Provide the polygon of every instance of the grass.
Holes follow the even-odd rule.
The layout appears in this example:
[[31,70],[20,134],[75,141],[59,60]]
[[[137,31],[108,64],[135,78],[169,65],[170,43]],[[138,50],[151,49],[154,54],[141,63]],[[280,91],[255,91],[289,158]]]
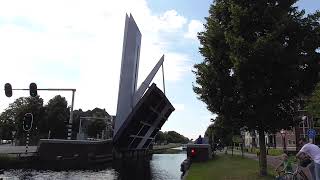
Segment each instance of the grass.
[[273,156],[278,156],[283,154],[284,153],[283,150],[279,149],[274,149],[270,148],[268,151],[268,155]]
[[4,167],[12,165],[16,164],[19,164],[19,161],[17,157],[10,156],[5,154],[0,154],[0,168],[6,168]]
[[[271,148],[267,149],[268,154],[266,155],[274,156],[278,156],[283,154],[284,153],[282,149],[278,149]],[[260,152],[260,149],[258,148],[244,148],[244,152],[252,154],[256,154]]]
[[17,158],[6,154],[0,154],[0,162],[10,162],[17,161]]
[[[216,156],[214,159],[207,162],[197,163],[193,163],[188,173],[187,180],[210,180],[212,179],[219,180],[273,180],[275,175],[269,175],[265,177],[259,176],[259,166],[258,161],[253,160],[241,157],[241,156],[222,155],[220,156]],[[270,169],[269,172],[274,172],[273,169]]]

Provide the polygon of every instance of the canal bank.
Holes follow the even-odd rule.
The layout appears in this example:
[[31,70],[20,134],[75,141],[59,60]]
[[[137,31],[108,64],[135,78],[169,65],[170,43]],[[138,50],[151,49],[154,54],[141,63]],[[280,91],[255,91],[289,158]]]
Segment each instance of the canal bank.
[[49,139],[40,139],[39,146],[35,146],[34,150],[30,152],[25,150],[21,151],[21,146],[12,146],[10,152],[2,153],[0,156],[0,169],[18,169],[22,168],[50,170],[57,170],[80,169],[89,169],[107,166],[107,165],[112,163],[113,157],[113,147],[112,140],[93,141],[75,140]]

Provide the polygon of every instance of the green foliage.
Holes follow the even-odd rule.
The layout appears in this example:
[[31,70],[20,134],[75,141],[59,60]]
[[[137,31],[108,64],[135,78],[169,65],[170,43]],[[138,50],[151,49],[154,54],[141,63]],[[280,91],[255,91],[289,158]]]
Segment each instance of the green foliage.
[[59,95],[58,95],[53,98],[49,100],[48,104],[46,106],[46,112],[47,118],[46,116],[47,124],[47,128],[51,131],[50,135],[51,137],[49,138],[58,139],[65,139],[67,134],[66,133],[66,123],[68,122],[69,118],[69,110],[67,106],[67,102],[65,98]]
[[302,94],[307,94],[312,91],[318,79],[319,67],[318,63],[320,56],[316,50],[319,46],[320,40],[319,36],[320,30],[319,21],[320,13],[303,17],[304,13],[293,7],[294,1],[238,1],[234,0],[228,1],[220,0],[211,5],[210,16],[206,18],[205,31],[199,34],[199,39],[202,46],[199,51],[205,59],[202,63],[195,65],[196,83],[194,90],[205,103],[210,111],[217,114],[241,123],[251,129],[261,128],[266,131],[276,130],[296,124],[291,116],[296,113],[299,104],[298,97]]
[[98,135],[96,134],[101,134],[102,131],[106,129],[106,124],[105,120],[101,119],[95,119],[88,127],[88,136],[91,137],[95,137]]
[[[73,115],[73,124],[72,129],[73,137],[75,138],[79,130],[80,121],[80,117],[88,117],[105,118],[109,118],[110,116],[105,109],[96,108],[92,109],[94,110],[82,111],[82,109],[76,110],[74,110]],[[87,134],[91,137],[96,137],[102,130],[102,126],[104,126],[104,130],[106,126],[106,122],[103,122],[103,123],[99,121],[95,122],[93,121],[91,122],[86,122],[82,121],[82,127],[86,126],[85,124],[87,123],[88,125],[87,129],[86,130]]]
[[21,141],[25,141],[26,134],[23,130],[22,125],[24,114],[29,113],[33,113],[33,127],[30,133],[30,140],[32,145],[37,142],[40,137],[41,132],[40,127],[42,123],[42,118],[44,117],[45,111],[43,107],[43,99],[38,96],[34,97],[21,97],[17,99],[6,108],[4,112],[1,113],[0,118],[1,138],[7,139],[12,139],[12,131],[16,131],[15,138]]
[[1,113],[0,118],[0,122],[1,138],[7,138],[11,139],[12,137],[11,131],[16,131],[15,137],[17,144],[25,144],[26,136],[26,132],[23,131],[22,125],[24,114],[29,113],[33,113],[33,125],[30,134],[31,144],[37,144],[40,138],[47,138],[49,129],[51,132],[51,138],[65,138],[65,125],[64,121],[68,119],[69,115],[69,111],[67,107],[67,102],[64,98],[60,96],[56,96],[48,102],[47,106],[43,106],[43,99],[38,96],[34,97],[21,97],[17,99],[6,108],[4,112]]
[[223,117],[229,127],[234,127],[234,124],[245,126],[250,130],[258,130],[260,139],[261,161],[261,174],[266,174],[266,159],[265,155],[266,149],[264,142],[264,133],[277,131],[281,129],[287,129],[297,124],[298,120],[293,118],[301,107],[300,100],[301,95],[307,95],[311,93],[318,80],[320,52],[318,50],[320,42],[320,12],[305,16],[303,11],[294,6],[296,0],[288,0],[276,1],[272,0],[258,1],[236,0],[217,0],[210,6],[209,15],[206,19],[205,30],[198,35],[201,44],[200,52],[204,58],[203,62],[195,65],[196,83],[194,87],[195,93],[199,95],[199,99],[206,103],[208,108],[211,112]]
[[279,156],[283,154],[284,153],[282,149],[268,149],[268,155],[273,156]]
[[164,133],[161,131],[159,131],[156,136],[155,138],[155,142],[165,142],[166,141],[166,137]]
[[232,141],[236,143],[240,143],[244,141],[243,140],[239,135],[235,135],[232,137]]
[[[12,131],[16,131],[15,139],[18,144],[24,145],[26,140],[26,132],[23,131],[22,126],[23,117],[25,113],[32,113],[34,118],[33,127],[30,132],[31,145],[37,144],[40,138],[47,138],[50,130],[50,138],[61,139],[65,139],[67,135],[66,122],[67,124],[69,120],[70,110],[68,104],[65,98],[59,95],[58,95],[49,100],[48,104],[44,106],[43,103],[43,99],[38,96],[34,97],[21,97],[17,99],[6,108],[0,115],[0,139],[12,139]],[[73,127],[74,137],[78,131],[79,125],[79,121],[81,116],[95,117],[102,118],[109,117],[109,114],[103,109],[95,108],[95,109],[84,112],[80,109],[74,111],[74,116]],[[88,128],[88,132],[89,136],[94,137],[103,130],[106,126],[106,122],[99,120],[95,120]]]
[[[214,136],[214,141],[217,142],[220,140],[223,144],[227,145],[231,145],[232,143],[232,138],[233,134],[239,134],[239,129],[236,129],[230,126],[229,125],[227,120],[222,116],[218,116],[214,121],[214,123],[208,126],[208,127],[205,133],[205,136],[209,138],[209,144],[212,144],[212,136]],[[231,131],[234,129],[234,132]]]
[[305,109],[306,109],[309,114],[315,117],[320,117],[320,83],[318,83],[314,91],[308,101]]
[[167,142],[168,143],[188,143],[189,141],[189,139],[178,133],[174,131],[163,132],[159,131],[156,136],[155,141],[161,143]]

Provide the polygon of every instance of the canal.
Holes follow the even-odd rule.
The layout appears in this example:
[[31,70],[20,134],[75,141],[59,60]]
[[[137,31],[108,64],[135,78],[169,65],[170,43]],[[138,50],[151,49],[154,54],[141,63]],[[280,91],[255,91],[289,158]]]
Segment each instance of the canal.
[[65,171],[51,171],[21,170],[23,169],[15,170],[9,170],[0,175],[0,178],[11,180],[107,180],[123,180],[128,179],[132,180],[136,179],[143,180],[179,180],[181,175],[180,169],[180,165],[183,160],[186,159],[186,153],[183,151],[175,149],[174,151],[165,152],[161,154],[153,154],[152,159],[148,162],[136,163],[138,162],[127,162],[122,165],[123,166],[117,169],[110,167],[104,169],[96,170],[87,170]]

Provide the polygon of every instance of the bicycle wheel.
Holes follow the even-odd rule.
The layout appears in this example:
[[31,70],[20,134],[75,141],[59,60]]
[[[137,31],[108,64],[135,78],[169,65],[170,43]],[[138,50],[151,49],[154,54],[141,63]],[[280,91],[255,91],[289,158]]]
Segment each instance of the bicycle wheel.
[[296,173],[294,180],[308,180],[308,178],[301,170],[297,175]]
[[282,176],[282,180],[294,180],[294,174],[292,173],[286,173]]

